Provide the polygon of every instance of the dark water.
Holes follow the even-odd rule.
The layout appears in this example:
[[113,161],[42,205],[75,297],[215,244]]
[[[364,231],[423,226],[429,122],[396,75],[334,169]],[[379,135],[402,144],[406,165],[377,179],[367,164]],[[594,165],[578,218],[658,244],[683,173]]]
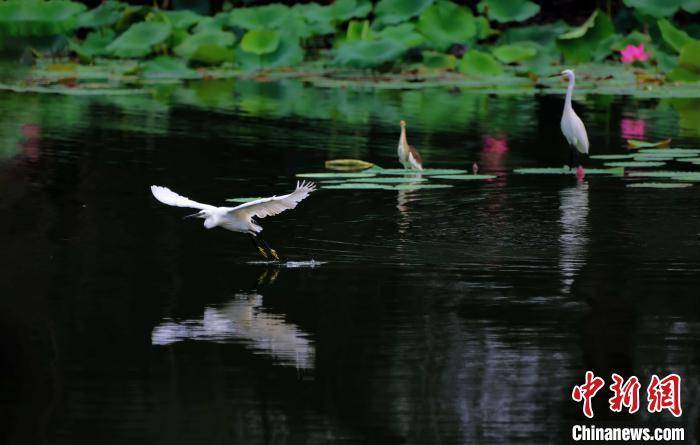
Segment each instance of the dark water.
[[[3,443],[109,444],[354,443],[567,443],[573,423],[584,423],[580,405],[570,399],[571,390],[589,369],[609,381],[611,372],[639,376],[644,390],[651,375],[681,374],[683,415],[611,414],[605,390],[594,399],[595,425],[684,426],[688,443],[695,443],[699,427],[700,325],[700,185],[680,190],[629,189],[624,178],[589,176],[579,184],[574,177],[517,176],[509,172],[517,166],[562,166],[568,157],[558,123],[563,99],[558,96],[496,96],[445,91],[370,92],[308,89],[297,83],[207,82],[188,89],[166,88],[155,97],[76,97],[0,94],[0,247],[0,403]],[[222,230],[205,231],[199,222],[180,220],[186,211],[157,204],[147,187],[160,183],[203,202],[222,203],[225,198],[279,194],[292,189],[296,172],[320,171],[328,158],[359,158],[394,168],[399,118],[409,121],[409,137],[430,167],[469,167],[476,160],[481,172],[499,174],[495,181],[458,183],[451,189],[403,191],[318,191],[294,211],[263,221],[268,241],[291,260],[326,262],[318,267],[270,267],[259,263],[248,239]],[[657,139],[674,136],[674,146],[700,147],[698,100],[650,100],[590,95],[575,105],[587,124],[593,153],[623,153],[623,137]]]

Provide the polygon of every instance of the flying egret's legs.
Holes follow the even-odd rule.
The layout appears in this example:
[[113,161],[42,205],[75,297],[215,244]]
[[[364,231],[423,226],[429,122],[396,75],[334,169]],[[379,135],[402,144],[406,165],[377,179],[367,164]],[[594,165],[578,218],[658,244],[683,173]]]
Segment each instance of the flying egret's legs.
[[258,240],[257,236],[253,235],[250,235],[253,243],[256,249],[264,259],[269,259],[267,252],[260,244],[259,240]]
[[270,256],[279,262],[280,258],[275,250],[271,248],[267,242],[259,235],[257,237],[258,239],[267,250]]

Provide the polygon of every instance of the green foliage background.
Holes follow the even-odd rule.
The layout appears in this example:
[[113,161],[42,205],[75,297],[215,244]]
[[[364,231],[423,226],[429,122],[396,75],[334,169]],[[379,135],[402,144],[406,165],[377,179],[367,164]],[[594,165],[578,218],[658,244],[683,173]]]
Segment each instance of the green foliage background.
[[494,78],[512,76],[535,78],[555,71],[559,66],[597,62],[620,63],[620,51],[628,45],[644,44],[650,60],[639,64],[659,81],[692,82],[700,80],[700,26],[679,27],[674,21],[676,14],[687,16],[700,13],[700,0],[624,0],[625,7],[614,16],[596,8],[583,23],[539,22],[540,5],[530,0],[482,0],[466,6],[446,0],[339,0],[329,4],[308,3],[291,6],[283,4],[231,8],[213,15],[202,15],[201,2],[175,1],[166,4],[179,9],[162,10],[156,6],[136,6],[110,0],[89,11],[83,4],[67,0],[0,0],[0,45],[17,48],[18,42],[41,52],[45,50],[69,56],[84,66],[110,66],[110,60],[137,59],[130,72],[142,78],[185,79],[204,76],[203,70],[227,70],[233,73],[259,72],[283,69],[297,71],[314,70],[434,73],[456,72],[470,78]]

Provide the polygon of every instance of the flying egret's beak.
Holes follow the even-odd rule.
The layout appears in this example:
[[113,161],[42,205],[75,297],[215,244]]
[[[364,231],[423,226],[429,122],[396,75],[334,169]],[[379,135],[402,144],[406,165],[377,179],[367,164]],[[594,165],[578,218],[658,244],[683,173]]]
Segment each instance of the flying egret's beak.
[[191,214],[184,217],[182,218],[185,219],[190,218],[197,217],[199,216],[201,212],[196,212],[198,213]]

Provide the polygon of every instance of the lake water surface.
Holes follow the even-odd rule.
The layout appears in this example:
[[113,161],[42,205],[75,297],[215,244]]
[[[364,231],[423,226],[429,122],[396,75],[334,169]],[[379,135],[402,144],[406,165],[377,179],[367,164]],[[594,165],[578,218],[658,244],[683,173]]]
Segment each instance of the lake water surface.
[[[560,129],[561,95],[495,95],[444,90],[391,91],[319,89],[292,82],[215,81],[162,89],[155,95],[96,97],[0,94],[0,260],[0,406],[3,443],[104,444],[528,443],[569,443],[572,424],[584,423],[580,405],[571,400],[571,391],[589,369],[609,381],[611,373],[639,376],[644,389],[651,375],[677,373],[683,378],[683,415],[613,414],[607,408],[607,391],[594,398],[595,425],[685,426],[687,443],[695,443],[700,427],[700,185],[672,190],[626,188],[630,177],[515,175],[513,168],[562,166],[569,157]],[[325,159],[357,158],[394,168],[400,118],[408,121],[409,141],[421,151],[427,167],[471,169],[472,162],[497,180],[454,182],[452,188],[429,190],[318,190],[293,211],[263,221],[267,240],[297,268],[261,264],[247,237],[221,230],[204,231],[200,221],[180,219],[188,212],[156,203],[147,187],[159,183],[204,203],[223,204],[227,198],[265,196],[292,191],[296,173],[322,171]],[[700,100],[580,95],[575,107],[587,125],[593,154],[625,153],[625,139],[673,139],[673,146],[700,148]]]

